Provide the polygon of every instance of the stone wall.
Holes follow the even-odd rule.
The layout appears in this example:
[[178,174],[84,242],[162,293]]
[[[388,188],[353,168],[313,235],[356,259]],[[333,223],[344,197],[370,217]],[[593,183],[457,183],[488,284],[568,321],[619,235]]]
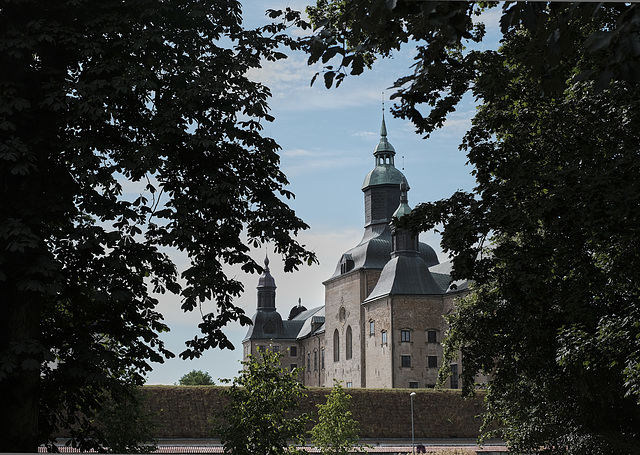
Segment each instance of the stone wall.
[[[481,421],[476,416],[482,411],[482,395],[470,400],[461,399],[459,391],[448,390],[440,391],[425,389],[353,389],[348,391],[352,396],[352,411],[355,419],[360,423],[360,438],[411,438],[410,393],[415,391],[414,406],[414,421],[416,442],[423,438],[473,438],[477,437]],[[165,439],[188,438],[215,438],[213,419],[222,409],[225,398],[220,395],[221,387],[205,386],[198,387],[182,386],[144,386],[147,393],[147,406],[157,426],[157,437]],[[308,397],[301,401],[300,411],[313,413],[315,419],[317,403],[324,404],[330,388],[315,388],[308,390]]]

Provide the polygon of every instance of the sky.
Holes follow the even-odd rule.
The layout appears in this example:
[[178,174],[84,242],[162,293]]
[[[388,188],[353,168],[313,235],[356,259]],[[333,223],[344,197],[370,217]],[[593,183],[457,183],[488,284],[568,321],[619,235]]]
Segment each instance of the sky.
[[[266,64],[251,75],[271,88],[273,96],[269,103],[276,121],[265,125],[264,134],[273,137],[281,146],[281,168],[290,182],[288,189],[297,196],[289,204],[311,228],[298,236],[300,242],[316,253],[320,265],[304,266],[298,272],[284,273],[281,259],[269,246],[253,251],[253,257],[261,263],[268,254],[270,269],[277,286],[276,305],[279,312],[285,319],[299,298],[307,309],[324,305],[324,282],[332,275],[342,254],[359,243],[364,230],[364,198],[361,189],[364,178],[374,166],[373,151],[379,140],[382,117],[382,102],[385,98],[385,118],[389,141],[396,149],[395,166],[403,171],[411,188],[408,195],[410,205],[447,198],[457,190],[471,191],[475,184],[465,153],[457,149],[475,111],[473,99],[467,96],[441,129],[426,140],[419,136],[408,121],[394,118],[389,112],[391,87],[397,78],[410,74],[414,51],[406,49],[376,63],[373,69],[362,75],[347,77],[339,88],[327,90],[320,79],[312,88],[309,81],[321,67],[308,67],[304,53],[292,53],[287,60]],[[172,331],[160,336],[176,357],[157,365],[147,376],[147,384],[173,384],[191,370],[207,371],[218,384],[220,378],[233,378],[241,368],[242,344],[247,328],[234,323],[224,331],[235,346],[235,350],[210,350],[199,359],[183,360],[177,355],[185,349],[184,341],[198,334],[199,312],[183,313],[178,297],[162,296],[159,308]],[[307,2],[292,0],[287,2],[252,0],[243,2],[245,25],[258,25],[265,20],[264,9],[290,7],[303,10]],[[259,276],[228,268],[228,273],[244,283],[245,293],[235,301],[251,317],[256,311],[256,288]],[[485,19],[488,42],[497,35],[497,24],[500,10],[489,12]],[[429,244],[437,251],[441,262],[448,258],[440,249],[438,233],[428,232],[420,234],[420,240]],[[187,259],[176,255],[174,259],[179,268]],[[203,312],[212,311],[205,303]]]

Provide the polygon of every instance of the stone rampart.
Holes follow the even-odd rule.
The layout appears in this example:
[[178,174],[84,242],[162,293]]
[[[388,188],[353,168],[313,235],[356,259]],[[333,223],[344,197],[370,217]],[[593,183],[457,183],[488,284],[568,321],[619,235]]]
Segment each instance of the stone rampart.
[[[360,424],[360,438],[383,439],[405,439],[411,437],[411,410],[410,393],[415,391],[414,406],[414,426],[416,439],[429,438],[476,438],[482,421],[477,416],[482,410],[482,392],[475,399],[463,399],[458,390],[404,389],[349,389],[348,393],[352,396],[352,414]],[[158,428],[157,437],[164,439],[197,438],[215,438],[213,431],[215,416],[221,412],[226,397],[221,395],[222,387],[210,386],[144,386],[147,396],[147,406]],[[326,404],[326,395],[330,392],[330,388],[311,388],[300,404],[300,412],[309,412],[316,416],[316,404]]]

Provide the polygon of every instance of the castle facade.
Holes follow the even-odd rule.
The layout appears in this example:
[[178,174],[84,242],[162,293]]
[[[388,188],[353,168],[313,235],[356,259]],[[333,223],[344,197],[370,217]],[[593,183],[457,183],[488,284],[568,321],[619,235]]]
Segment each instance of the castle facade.
[[[467,282],[451,284],[450,262],[440,264],[434,250],[410,232],[395,229],[391,224],[393,217],[399,218],[411,212],[408,202],[409,185],[404,174],[394,166],[395,150],[388,140],[385,123],[383,118],[380,140],[374,151],[375,165],[365,178],[363,183],[365,222],[362,241],[339,258],[334,274],[325,281],[325,306],[308,309],[298,304],[285,320],[276,309],[276,285],[265,259],[265,270],[259,280],[257,310],[243,343],[243,356],[254,355],[264,349],[279,351],[283,368],[303,367],[299,380],[306,386],[332,386],[335,379],[347,387],[372,388],[422,388],[435,386],[439,370],[443,361],[442,340],[448,326],[444,316],[454,311],[456,299],[468,292]],[[459,388],[458,378],[462,366],[459,360],[449,365],[451,374],[445,387]]]

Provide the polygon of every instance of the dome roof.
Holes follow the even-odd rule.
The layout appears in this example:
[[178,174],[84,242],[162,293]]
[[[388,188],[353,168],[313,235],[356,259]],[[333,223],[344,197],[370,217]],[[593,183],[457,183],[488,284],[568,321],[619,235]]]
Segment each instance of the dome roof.
[[370,186],[385,185],[392,185],[397,186],[406,180],[402,172],[393,165],[391,164],[382,164],[374,166],[376,167],[368,173],[363,182],[362,190],[364,190]]
[[408,200],[407,193],[409,188],[406,179],[400,184],[401,195],[400,198],[400,204],[394,213],[393,216],[399,219],[400,218],[411,213],[411,209],[408,204]]
[[276,288],[275,280],[270,273],[269,266],[269,259],[266,257],[264,261],[265,266],[263,273],[258,280],[258,284],[257,288]]
[[253,324],[249,328],[245,337],[245,339],[274,339],[287,338],[287,334],[281,315],[276,311],[259,311],[254,314],[252,320]]

